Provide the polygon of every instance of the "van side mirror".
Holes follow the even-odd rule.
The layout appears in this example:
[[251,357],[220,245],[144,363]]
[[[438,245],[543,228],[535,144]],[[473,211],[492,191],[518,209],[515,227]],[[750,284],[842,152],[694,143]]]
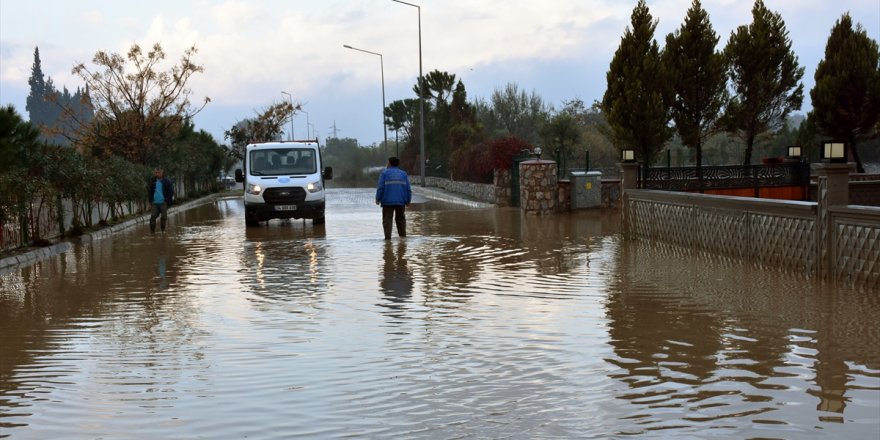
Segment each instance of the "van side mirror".
[[235,172],[235,181],[240,183],[244,181],[244,177],[243,174],[242,169],[236,169]]
[[332,180],[333,178],[333,171],[332,167],[327,166],[329,167],[325,167],[325,168],[322,175],[323,179],[328,180]]

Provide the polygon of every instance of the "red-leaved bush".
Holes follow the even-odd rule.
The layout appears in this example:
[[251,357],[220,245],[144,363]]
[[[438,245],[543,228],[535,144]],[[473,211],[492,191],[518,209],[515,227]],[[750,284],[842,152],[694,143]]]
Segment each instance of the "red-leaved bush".
[[531,146],[525,141],[519,138],[512,136],[497,139],[491,142],[490,149],[492,156],[492,161],[495,169],[508,170],[512,167],[514,157],[519,155],[524,149],[531,150]]
[[493,175],[495,169],[508,170],[512,167],[514,157],[519,156],[524,149],[531,150],[531,146],[527,142],[515,137],[510,136],[494,140],[487,144],[481,143],[460,147],[450,155],[450,165],[451,177],[457,181],[465,181],[481,183],[492,183]]
[[451,177],[457,181],[466,181],[480,183],[491,183],[493,178],[493,163],[488,145],[483,143],[478,144],[463,146],[454,151],[450,157],[450,165]]

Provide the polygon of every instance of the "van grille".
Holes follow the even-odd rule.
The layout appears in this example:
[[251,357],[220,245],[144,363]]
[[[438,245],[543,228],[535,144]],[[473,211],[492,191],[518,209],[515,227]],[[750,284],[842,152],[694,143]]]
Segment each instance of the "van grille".
[[304,201],[306,196],[305,190],[301,187],[280,187],[276,188],[269,188],[264,191],[263,196],[266,203],[277,204],[285,204],[296,203]]

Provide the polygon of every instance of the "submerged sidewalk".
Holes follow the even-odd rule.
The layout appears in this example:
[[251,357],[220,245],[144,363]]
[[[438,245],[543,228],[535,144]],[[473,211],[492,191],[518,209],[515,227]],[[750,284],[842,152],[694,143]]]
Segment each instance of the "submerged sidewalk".
[[[59,242],[45,247],[33,248],[25,248],[0,259],[0,273],[8,269],[22,265],[31,264],[45,258],[63,253],[72,249],[75,244],[92,242],[145,223],[149,223],[150,213],[146,213],[119,223],[88,232],[80,236],[68,237],[61,238]],[[169,212],[169,216],[175,211],[188,209],[212,201],[217,198],[223,196],[223,193],[216,193],[178,205],[174,205]]]
[[[114,234],[148,222],[150,214],[146,213],[119,223],[99,229],[74,237],[64,237],[59,242],[46,247],[23,249],[0,259],[0,273],[18,266],[30,264],[55,255],[70,251],[75,244],[96,241]],[[476,208],[488,208],[494,206],[488,203],[472,200],[455,193],[432,187],[423,187],[412,185],[413,192],[427,198],[450,203],[454,203]],[[216,193],[174,206],[171,211],[185,210],[227,195],[223,193]]]

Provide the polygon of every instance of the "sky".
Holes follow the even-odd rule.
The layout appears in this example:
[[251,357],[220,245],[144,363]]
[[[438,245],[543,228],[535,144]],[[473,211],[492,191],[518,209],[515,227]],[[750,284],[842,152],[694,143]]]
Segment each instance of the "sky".
[[[470,99],[489,100],[493,91],[512,83],[559,109],[565,101],[577,98],[588,104],[601,99],[606,87],[605,73],[629,21],[637,0],[407,0],[418,8],[388,0],[153,0],[146,2],[107,0],[0,0],[0,105],[12,104],[26,120],[25,103],[35,47],[39,47],[43,71],[57,86],[74,90],[84,83],[70,71],[78,62],[95,68],[91,61],[97,50],[124,54],[135,42],[145,48],[159,42],[168,56],[166,69],[193,45],[199,50],[193,61],[205,68],[189,82],[193,103],[210,96],[211,101],[195,118],[196,128],[209,132],[222,144],[224,131],[275,102],[288,101],[287,91],[304,110],[293,119],[295,138],[351,137],[364,146],[382,142],[384,135],[382,123],[383,75],[385,103],[415,97],[412,90],[420,71],[420,33],[422,72],[447,71],[463,81]],[[847,11],[874,39],[880,41],[880,0],[764,0],[768,8],[781,14],[804,72],[805,101],[802,113],[810,110],[809,91],[814,83],[813,76],[834,23]],[[751,22],[752,0],[702,0],[723,48],[735,27]],[[665,35],[680,27],[692,0],[647,0],[652,16],[659,21],[655,37],[662,48]],[[383,55],[379,56],[342,47],[346,45]]]

